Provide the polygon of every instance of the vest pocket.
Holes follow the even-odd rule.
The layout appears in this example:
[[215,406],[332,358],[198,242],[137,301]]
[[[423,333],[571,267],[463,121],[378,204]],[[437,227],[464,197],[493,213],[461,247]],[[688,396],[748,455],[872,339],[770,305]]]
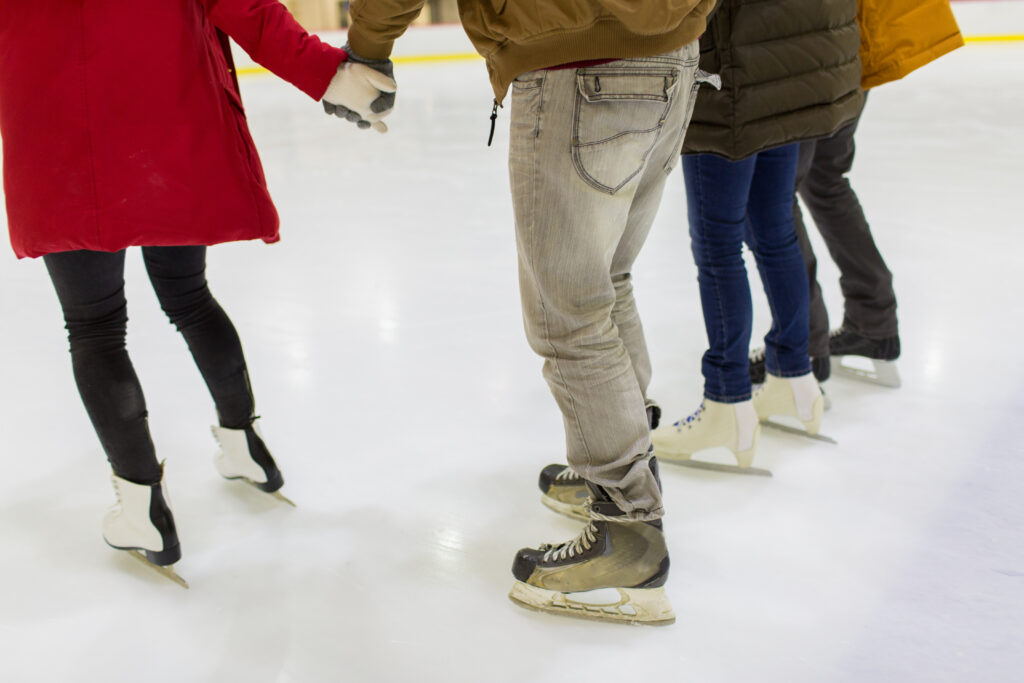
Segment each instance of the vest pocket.
[[679,72],[674,69],[645,68],[631,69],[595,67],[578,71],[573,128],[572,147],[573,162],[582,180],[601,191],[613,195],[641,172],[653,147],[662,131],[674,91],[678,84]]

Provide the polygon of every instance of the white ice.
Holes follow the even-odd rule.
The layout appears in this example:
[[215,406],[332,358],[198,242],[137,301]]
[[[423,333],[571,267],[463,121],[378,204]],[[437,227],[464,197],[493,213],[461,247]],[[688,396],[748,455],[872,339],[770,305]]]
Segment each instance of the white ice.
[[[755,464],[775,471],[772,480],[663,467],[672,568],[668,590],[678,618],[671,628],[634,628],[571,620],[524,611],[508,601],[513,553],[518,547],[575,536],[580,524],[556,516],[538,503],[537,471],[564,456],[560,417],[521,329],[506,161],[508,111],[502,111],[495,146],[485,147],[491,99],[482,62],[400,67],[399,107],[384,137],[329,118],[297,91],[269,76],[243,80],[250,121],[282,217],[282,243],[225,245],[210,251],[210,284],[242,334],[265,433],[284,471],[295,510],[215,475],[212,404],[181,340],[160,313],[135,251],[129,259],[130,349],[144,386],[185,553],[177,568],[193,586],[187,592],[102,544],[98,523],[113,498],[104,457],[74,388],[59,309],[42,263],[0,256],[0,548],[0,679],[7,681],[512,681],[1007,682],[1024,680],[1024,474],[1022,334],[1024,245],[1024,45],[972,45],[872,94],[860,131],[853,180],[894,277],[899,301],[903,388],[891,390],[834,378],[824,428],[838,447],[766,432]],[[700,398],[699,360],[706,343],[689,247],[681,176],[674,172],[648,246],[634,270],[656,374],[651,391],[672,418],[694,410]],[[835,323],[842,318],[836,272],[817,238],[822,283]],[[757,332],[768,329],[767,309],[753,270]]]

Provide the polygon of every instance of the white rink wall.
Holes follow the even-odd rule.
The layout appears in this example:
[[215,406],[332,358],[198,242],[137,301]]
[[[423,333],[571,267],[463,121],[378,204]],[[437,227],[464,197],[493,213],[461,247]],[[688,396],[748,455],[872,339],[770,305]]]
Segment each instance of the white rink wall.
[[954,0],[952,5],[963,34],[967,37],[988,36],[1024,36],[1024,0]]
[[[967,37],[1008,36],[1024,36],[1024,0],[954,0],[953,7],[962,32]],[[476,52],[460,26],[456,25],[415,26],[396,42],[394,57],[409,57],[445,55],[465,55]],[[328,31],[317,33],[326,41],[339,46],[346,42],[346,31]],[[236,64],[241,71],[257,66],[246,54],[235,46]]]

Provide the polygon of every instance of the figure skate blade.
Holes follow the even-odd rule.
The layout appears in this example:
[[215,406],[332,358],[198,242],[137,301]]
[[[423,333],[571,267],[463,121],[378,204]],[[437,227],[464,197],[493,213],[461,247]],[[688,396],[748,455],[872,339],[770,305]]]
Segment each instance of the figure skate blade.
[[732,465],[701,460],[691,458],[686,460],[661,460],[661,462],[670,463],[675,465],[697,469],[727,473],[772,477],[771,471],[764,469],[753,467],[742,467],[738,465]]
[[266,492],[256,483],[244,477],[228,478],[231,480],[241,481],[254,489],[264,495],[268,495],[293,507],[297,507],[296,503],[281,493],[280,490],[271,492]]
[[175,572],[172,565],[167,565],[163,566],[154,564],[148,560],[143,552],[138,550],[126,550],[128,554],[149,568],[176,583],[186,589],[190,588],[189,584],[179,575]]
[[660,626],[675,623],[675,615],[663,587],[643,589],[635,588],[610,588],[574,593],[566,593],[544,589],[522,582],[516,582],[509,594],[510,599],[517,604],[531,610],[590,620],[627,624]]
[[[900,388],[901,380],[895,361],[888,361],[857,357],[833,356],[831,360],[832,372],[837,375],[891,388]],[[843,360],[848,358],[857,358],[861,364],[871,367],[859,367]]]
[[270,494],[272,497],[276,498],[281,501],[292,507],[297,507],[296,503],[287,497],[283,495],[280,491],[276,491]]
[[834,445],[837,445],[837,441],[831,437],[821,434],[811,434],[805,430],[780,423],[773,420],[763,420],[760,425],[773,429]]

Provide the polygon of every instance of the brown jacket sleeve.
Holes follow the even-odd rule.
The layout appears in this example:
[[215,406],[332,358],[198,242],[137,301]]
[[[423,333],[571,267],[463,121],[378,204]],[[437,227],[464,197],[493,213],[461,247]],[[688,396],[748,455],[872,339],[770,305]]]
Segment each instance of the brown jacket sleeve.
[[426,0],[356,0],[351,3],[350,11],[353,22],[348,34],[349,45],[354,53],[361,57],[369,59],[385,59],[390,57],[395,40],[402,35],[419,14]]

